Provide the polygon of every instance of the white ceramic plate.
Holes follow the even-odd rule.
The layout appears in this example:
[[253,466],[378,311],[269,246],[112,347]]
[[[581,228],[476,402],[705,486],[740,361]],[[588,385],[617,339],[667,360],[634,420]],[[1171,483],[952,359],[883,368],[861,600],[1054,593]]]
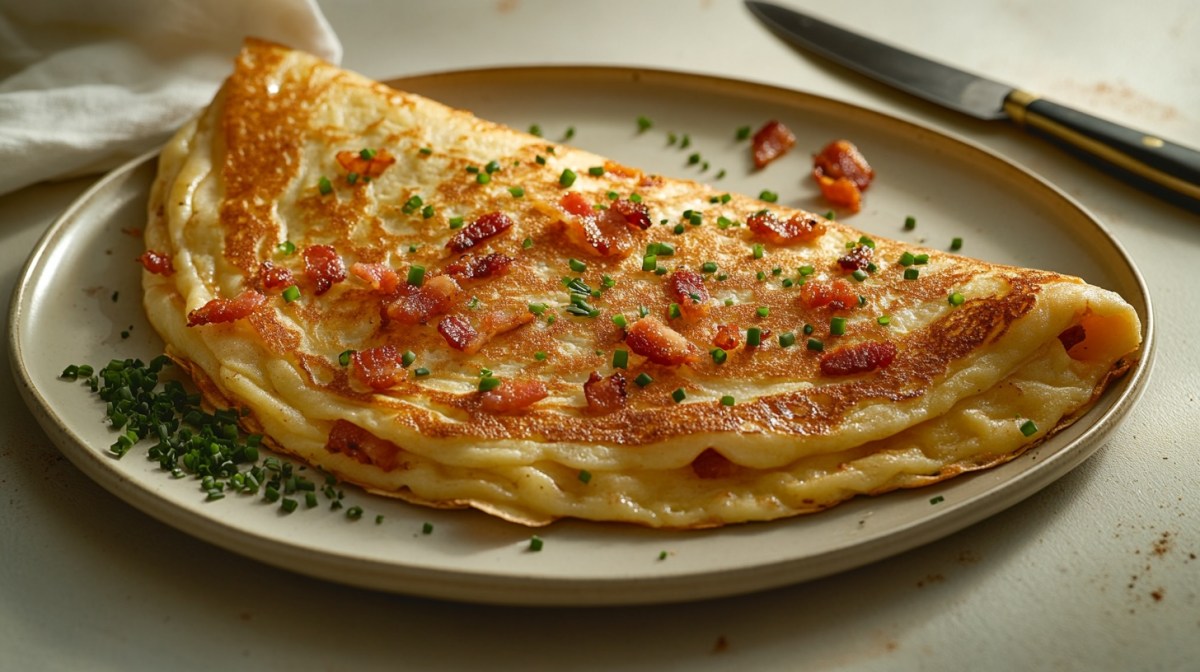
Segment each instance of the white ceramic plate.
[[[195,479],[172,479],[138,449],[117,461],[106,450],[115,438],[103,421],[103,405],[81,384],[58,379],[65,365],[157,355],[163,347],[144,319],[140,304],[139,235],[154,168],[151,157],[132,163],[103,179],[64,214],[35,249],[15,290],[10,317],[11,360],[20,391],[50,437],[81,470],[138,509],[212,543],[287,569],[357,586],[451,599],[510,604],[620,604],[680,601],[741,593],[797,582],[856,567],[940,538],[1010,506],[1049,484],[1092,454],[1137,398],[1149,371],[1153,333],[1148,294],[1135,267],[1099,224],[1065,195],[1019,168],[979,148],[916,125],[816,96],[742,82],[675,73],[614,68],[522,68],[453,73],[409,79],[398,85],[522,129],[538,123],[547,139],[558,139],[573,126],[572,142],[652,172],[709,180],[739,192],[777,191],[783,203],[826,211],[807,175],[810,153],[840,136],[856,142],[878,172],[862,212],[847,221],[874,235],[946,247],[954,236],[964,238],[963,253],[989,260],[1068,272],[1122,293],[1139,311],[1145,330],[1144,360],[1075,425],[1014,462],[929,488],[855,500],[818,515],[697,532],[670,532],[565,520],[536,532],[545,542],[540,553],[528,550],[531,531],[472,511],[435,511],[348,491],[345,506],[359,505],[367,512],[356,522],[325,506],[288,515],[257,497],[233,496],[207,503]],[[771,117],[784,121],[799,137],[796,150],[760,173],[751,170],[748,143],[735,140],[736,128],[760,125]],[[638,133],[637,117],[651,118],[654,127]],[[916,216],[917,228],[906,232],[902,222]]]

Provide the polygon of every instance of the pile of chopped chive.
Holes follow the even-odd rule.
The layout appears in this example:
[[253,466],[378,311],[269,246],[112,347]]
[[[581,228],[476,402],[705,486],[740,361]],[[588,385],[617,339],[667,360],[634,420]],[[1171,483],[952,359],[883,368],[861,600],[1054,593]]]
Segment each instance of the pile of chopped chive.
[[[188,392],[179,380],[158,380],[164,368],[173,364],[164,354],[146,363],[138,359],[112,360],[97,373],[91,365],[70,365],[62,372],[61,378],[68,381],[83,380],[106,404],[106,414],[110,427],[119,434],[109,450],[118,460],[144,439],[156,441],[147,451],[147,459],[158,462],[161,468],[176,478],[191,476],[198,480],[208,502],[221,499],[229,493],[247,495],[261,494],[264,501],[279,504],[281,512],[291,513],[304,504],[304,508],[314,508],[319,505],[318,486],[332,510],[342,509],[344,492],[337,488],[337,479],[323,474],[320,484],[299,473],[307,469],[275,457],[260,457],[261,435],[243,433],[238,424],[240,413],[234,409],[219,409],[211,413],[202,410],[200,394]],[[350,507],[346,516],[355,521],[362,516],[362,507]]]

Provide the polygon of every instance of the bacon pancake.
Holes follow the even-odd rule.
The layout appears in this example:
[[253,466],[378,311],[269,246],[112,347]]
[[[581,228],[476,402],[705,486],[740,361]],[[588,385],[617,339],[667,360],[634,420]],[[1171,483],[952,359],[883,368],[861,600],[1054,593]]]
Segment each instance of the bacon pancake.
[[841,223],[692,182],[643,173],[588,152],[525,134],[378,83],[281,46],[250,40],[210,108],[178,132],[162,151],[146,232],[145,308],[168,348],[214,405],[244,408],[247,428],[264,433],[274,447],[373,492],[437,507],[473,507],[531,526],[569,517],[684,529],[766,520],[822,510],[854,496],[923,485],[1009,460],[1077,418],[1112,378],[1134,363],[1141,338],[1138,316],[1118,295],[1060,274],[1002,266],[877,238],[873,240]]

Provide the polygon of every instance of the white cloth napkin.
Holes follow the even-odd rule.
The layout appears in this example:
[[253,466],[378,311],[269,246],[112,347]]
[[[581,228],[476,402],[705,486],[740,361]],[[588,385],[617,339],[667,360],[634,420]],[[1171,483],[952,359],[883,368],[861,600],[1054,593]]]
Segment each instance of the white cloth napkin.
[[0,0],[0,195],[43,180],[69,177],[105,170],[161,144],[177,128],[209,101],[229,72],[245,36],[255,36],[304,50],[336,63],[341,60],[341,44],[313,0]]

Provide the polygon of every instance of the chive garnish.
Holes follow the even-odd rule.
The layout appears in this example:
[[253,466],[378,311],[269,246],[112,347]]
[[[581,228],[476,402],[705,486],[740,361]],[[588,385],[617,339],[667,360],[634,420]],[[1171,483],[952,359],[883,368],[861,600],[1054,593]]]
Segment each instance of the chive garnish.
[[284,300],[289,303],[293,302],[299,299],[301,295],[299,288],[295,285],[291,285],[285,289],[282,293]]
[[333,192],[333,186],[330,180],[327,177],[323,176],[319,180],[318,185],[319,193],[322,195],[327,195]]
[[845,335],[847,320],[843,317],[833,317],[830,321],[830,333],[833,335]]
[[905,280],[914,280],[918,279],[919,275],[919,270],[915,268],[907,268],[904,272],[904,276],[903,276]]
[[569,187],[573,185],[577,176],[570,168],[565,168],[560,175],[559,182],[562,187]]
[[764,255],[765,250],[763,245],[757,243],[753,245],[752,251],[752,255],[754,259],[761,259]]
[[489,375],[481,376],[478,386],[478,390],[481,392],[485,392],[496,389],[498,387],[502,384],[501,378]]
[[962,249],[963,243],[963,239],[960,237],[956,237],[951,240],[950,249],[952,251],[957,251]]
[[904,230],[912,230],[916,228],[916,221],[915,217],[911,216],[906,216],[904,223]]
[[778,198],[778,193],[768,190],[764,190],[760,192],[759,199],[768,202],[773,203],[777,202]]
[[948,297],[948,301],[950,305],[954,306],[958,306],[962,305],[965,301],[965,297],[962,293],[956,292],[952,292]]
[[627,369],[628,365],[628,358],[629,354],[627,350],[618,349],[614,351],[612,358],[612,367],[615,368]]
[[639,134],[647,130],[652,127],[653,123],[648,117],[644,116],[639,116],[637,119],[637,125]]
[[647,386],[653,382],[653,378],[649,374],[642,372],[636,377],[634,381],[638,386],[643,388]]
[[588,168],[588,173],[592,176],[598,177],[603,175],[605,171],[604,167],[600,166],[593,166]]
[[807,342],[807,349],[813,351],[823,351],[825,345],[819,340],[814,338],[810,338]]
[[1032,436],[1034,434],[1039,430],[1033,420],[1027,420],[1020,425],[1020,432],[1026,437]]
[[767,306],[761,306],[756,309],[756,314],[761,318],[765,318],[769,316],[770,312],[770,308]]
[[792,332],[787,332],[779,335],[778,339],[779,345],[783,348],[788,348],[795,344],[796,338],[795,334]]
[[682,403],[686,397],[686,391],[681,387],[673,391],[671,395],[672,398],[675,403]]
[[710,351],[710,354],[714,363],[718,365],[724,364],[727,360],[728,353],[723,349],[718,347]]
[[539,552],[543,549],[544,543],[542,539],[537,535],[531,535],[528,550],[531,552]]
[[586,271],[587,265],[583,262],[573,258],[570,258],[568,261],[569,266],[572,271],[579,273]]
[[725,395],[720,398],[721,405],[728,406],[734,406],[736,402],[735,398],[731,395]]
[[407,275],[407,284],[414,286],[421,286],[423,283],[425,273],[425,269],[423,266],[413,264],[409,269]]

